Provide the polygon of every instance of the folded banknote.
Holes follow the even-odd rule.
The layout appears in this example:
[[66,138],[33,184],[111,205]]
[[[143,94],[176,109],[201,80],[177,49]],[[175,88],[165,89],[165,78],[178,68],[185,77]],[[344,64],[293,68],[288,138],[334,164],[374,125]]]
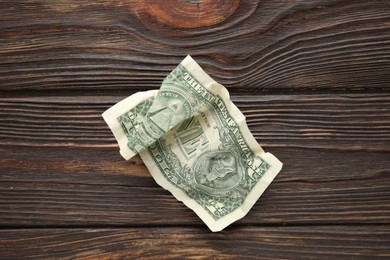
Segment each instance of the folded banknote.
[[219,231],[247,214],[251,208],[282,168],[282,163],[270,153],[265,153],[248,129],[243,115],[230,99],[227,89],[210,77],[191,57],[187,56],[163,81],[160,89],[137,93],[121,101],[103,113],[103,117],[112,131],[120,147],[120,153],[127,160],[139,153],[155,181],[162,187],[170,191],[177,200],[181,201],[201,218],[212,231]]

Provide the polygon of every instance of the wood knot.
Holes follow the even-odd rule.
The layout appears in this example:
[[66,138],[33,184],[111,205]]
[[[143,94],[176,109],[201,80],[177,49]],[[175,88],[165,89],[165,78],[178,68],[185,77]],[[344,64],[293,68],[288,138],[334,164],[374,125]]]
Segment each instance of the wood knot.
[[239,0],[137,0],[132,3],[131,7],[137,16],[146,26],[151,27],[160,25],[164,25],[173,28],[181,28],[185,29],[202,27],[214,25],[224,21],[236,11],[239,6]]

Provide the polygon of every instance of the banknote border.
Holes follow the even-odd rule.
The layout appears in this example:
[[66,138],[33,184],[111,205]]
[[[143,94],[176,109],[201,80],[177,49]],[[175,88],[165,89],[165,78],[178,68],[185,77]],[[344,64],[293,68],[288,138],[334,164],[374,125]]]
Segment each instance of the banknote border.
[[[162,187],[170,191],[177,200],[182,201],[185,205],[193,210],[205,223],[213,232],[221,231],[222,229],[245,216],[253,206],[282,168],[282,163],[270,153],[265,153],[251,133],[248,128],[244,116],[241,112],[232,102],[226,88],[214,80],[188,55],[181,63],[201,84],[211,91],[218,94],[224,102],[229,113],[240,119],[236,121],[246,142],[253,152],[264,160],[271,166],[249,193],[240,207],[220,219],[216,220],[200,205],[196,201],[192,199],[182,190],[176,187],[167,180],[156,164],[153,158],[147,149],[143,150],[140,154],[146,165],[157,183]],[[180,198],[187,198],[183,200]]]

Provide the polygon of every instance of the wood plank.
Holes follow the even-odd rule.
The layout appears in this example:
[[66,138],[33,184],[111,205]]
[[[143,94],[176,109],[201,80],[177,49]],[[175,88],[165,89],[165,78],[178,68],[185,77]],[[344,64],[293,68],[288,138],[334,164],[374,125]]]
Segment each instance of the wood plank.
[[0,255],[6,259],[41,259],[45,258],[56,259],[122,259],[126,258],[161,259],[282,259],[388,259],[390,255],[389,245],[390,241],[389,226],[341,226],[279,227],[232,228],[220,233],[212,233],[204,228],[170,228],[106,229],[13,229],[0,230]]
[[[72,226],[95,225],[103,226],[116,225],[165,225],[180,224],[203,225],[194,213],[178,202],[166,191],[156,185],[138,156],[127,163],[120,157],[116,143],[99,114],[122,97],[102,96],[77,97],[58,97],[2,98],[0,104],[2,120],[0,124],[0,226]],[[390,198],[389,160],[389,97],[385,95],[374,95],[370,96],[354,94],[335,97],[331,95],[283,96],[249,96],[232,98],[247,117],[251,129],[265,149],[276,155],[286,166],[247,217],[237,223],[237,225],[255,224],[308,223],[389,223],[390,208],[388,202]]]
[[61,1],[38,0],[34,1],[1,1],[0,6],[0,82],[3,91],[52,91],[56,93],[67,93],[74,90],[95,93],[106,91],[110,93],[115,90],[132,91],[158,88],[162,80],[186,54],[190,54],[218,81],[226,86],[233,93],[271,93],[304,92],[387,91],[390,84],[390,6],[387,0],[366,1],[362,0],[346,1],[323,0],[269,1],[244,1],[234,0],[218,2],[212,1],[153,1],[154,8],[149,8],[148,0],[126,1],[116,1],[100,0],[87,3],[73,0]]
[[[204,225],[197,216],[180,202],[176,201],[171,194],[157,185],[146,168],[140,161],[139,156],[130,162],[122,160],[117,151],[112,149],[24,147],[12,148],[1,146],[0,175],[0,227],[78,226],[93,225],[102,227],[116,225],[139,226],[168,225]],[[286,148],[269,148],[284,164],[284,168],[246,217],[234,224],[233,226],[269,224],[299,224],[389,223],[390,209],[390,171],[389,166],[390,156],[389,152],[337,151],[326,149]]]
[[[322,95],[268,95],[232,96],[233,101],[247,118],[248,126],[261,145],[269,147],[288,147],[344,149],[351,150],[390,151],[390,96],[386,94],[366,94],[332,95],[324,94]],[[101,113],[118,101],[122,100],[126,96],[42,96],[40,97],[23,97],[19,98],[9,97],[0,98],[0,144],[11,145],[65,147],[117,147],[114,137],[101,117]]]

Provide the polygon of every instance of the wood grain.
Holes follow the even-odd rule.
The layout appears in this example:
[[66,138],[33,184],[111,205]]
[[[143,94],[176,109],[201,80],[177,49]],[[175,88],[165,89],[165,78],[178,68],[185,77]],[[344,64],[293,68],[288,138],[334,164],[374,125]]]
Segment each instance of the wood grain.
[[0,1],[0,83],[3,91],[50,91],[58,94],[73,91],[92,93],[119,91],[134,91],[158,88],[162,80],[186,54],[190,54],[219,82],[226,85],[231,93],[293,93],[344,92],[387,92],[390,85],[390,3],[386,0],[365,1],[361,0],[337,1],[333,0],[293,1],[266,0],[260,1],[175,1],[175,8],[168,8],[173,1],[153,1],[155,8],[145,8],[146,1],[102,1],[84,2],[69,0],[59,2],[50,0],[19,1]]
[[[386,94],[377,94],[368,96],[364,94],[342,95],[333,95],[268,95],[232,96],[233,101],[247,118],[248,126],[261,145],[269,147],[288,147],[346,149],[350,150],[389,151],[390,147],[390,96]],[[101,117],[101,113],[118,101],[122,100],[125,96],[59,96],[51,97],[0,98],[0,144],[35,146],[74,147],[117,147],[114,137]]]
[[313,226],[308,229],[304,227],[258,227],[250,228],[242,227],[219,233],[212,233],[199,228],[149,228],[127,229],[38,229],[0,230],[0,255],[7,259],[41,259],[45,258],[56,259],[147,259],[175,259],[296,259],[388,259],[390,255],[388,248],[390,241],[388,234],[390,231],[389,226],[370,226],[370,233],[366,233],[366,227],[344,226],[325,227]]
[[[390,258],[390,167],[390,4],[388,0],[289,0],[222,0],[218,1],[200,0],[103,0],[89,1],[67,0],[0,0],[0,259],[121,259],[125,258],[148,259],[188,258],[193,259],[365,259]],[[246,116],[249,127],[265,150],[274,153],[284,164],[284,168],[246,217],[219,233],[211,233],[196,215],[155,183],[138,156],[127,162],[120,157],[117,144],[100,115],[105,109],[136,91],[159,88],[162,80],[187,54],[191,54],[210,75],[229,89],[233,100]]]
[[[0,176],[0,226],[7,227],[23,226],[27,227],[58,226],[71,227],[94,226],[105,227],[118,225],[131,227],[163,225],[194,225],[205,226],[197,216],[180,202],[176,201],[171,194],[157,185],[146,168],[140,161],[139,156],[130,162],[123,161],[116,149],[83,148],[17,147],[7,150],[1,145]],[[388,152],[340,151],[325,149],[284,148],[267,148],[284,163],[284,168],[246,217],[234,224],[234,226],[246,225],[317,224],[376,223],[389,224],[390,204],[390,175],[389,162],[390,156]]]
[[[57,97],[45,97],[1,98],[0,104],[2,120],[0,124],[0,205],[0,226],[76,226],[91,225],[102,226],[123,225],[130,226],[161,225],[202,225],[199,218],[155,183],[138,156],[127,163],[118,153],[118,146],[100,115],[107,108],[124,97],[119,96]],[[276,155],[285,165],[283,170],[247,217],[240,221],[238,225],[252,224],[311,223],[389,223],[390,180],[389,175],[390,120],[389,95],[367,95],[354,94],[345,96],[323,95],[233,96],[234,101],[246,116],[250,128],[266,150]]]
[[[128,4],[129,7],[141,21],[147,27],[155,30],[156,25],[162,27],[186,29],[206,27],[214,25],[222,22],[235,13],[240,4],[240,0],[226,0],[222,1],[204,0],[203,1],[197,0],[184,1],[168,0],[163,1],[141,0],[136,0]],[[122,5],[126,5],[124,2]]]

